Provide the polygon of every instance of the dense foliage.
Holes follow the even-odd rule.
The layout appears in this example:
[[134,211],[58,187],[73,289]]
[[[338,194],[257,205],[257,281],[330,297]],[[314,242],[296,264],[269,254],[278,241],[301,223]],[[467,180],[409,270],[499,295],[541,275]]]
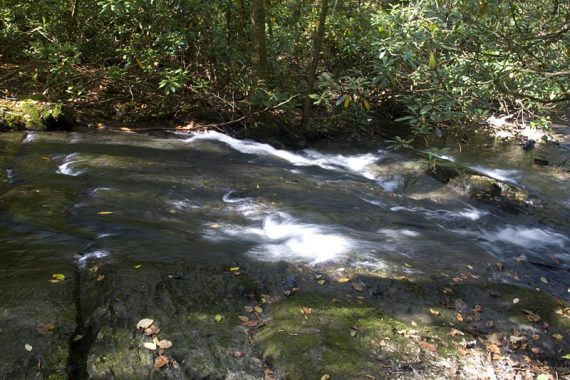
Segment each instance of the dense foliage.
[[568,104],[570,93],[570,3],[565,1],[441,0],[405,1],[325,0],[281,1],[255,0],[54,0],[48,1],[2,0],[0,14],[0,54],[5,66],[16,63],[18,73],[26,79],[30,89],[48,98],[87,103],[117,98],[116,115],[140,112],[146,107],[157,109],[198,109],[219,111],[236,118],[266,109],[286,118],[311,124],[311,118],[296,118],[308,110],[302,108],[303,99],[311,99],[313,123],[321,128],[346,124],[370,129],[370,112],[386,108],[407,122],[418,135],[442,133],[443,127],[472,125],[480,122],[493,113],[511,114],[519,122],[542,126],[546,122],[539,117],[555,106]]

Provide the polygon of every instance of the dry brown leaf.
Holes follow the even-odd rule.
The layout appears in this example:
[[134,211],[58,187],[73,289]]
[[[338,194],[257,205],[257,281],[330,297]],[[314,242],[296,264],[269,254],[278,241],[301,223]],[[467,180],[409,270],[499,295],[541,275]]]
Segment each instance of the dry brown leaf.
[[168,364],[168,359],[164,356],[163,355],[159,355],[155,360],[154,368],[159,369],[163,367]]
[[41,334],[45,334],[53,330],[54,329],[54,325],[50,324],[38,324],[36,328],[37,332]]
[[366,284],[363,282],[359,280],[351,283],[352,286],[355,290],[360,292],[365,290],[366,288]]
[[563,340],[563,336],[561,334],[555,333],[557,334],[553,334],[551,335],[552,337],[553,338],[558,341],[562,341]]
[[151,326],[154,322],[154,320],[149,318],[143,318],[145,319],[141,319],[137,324],[137,329],[145,329]]
[[495,354],[500,354],[500,349],[497,345],[493,344],[490,344],[486,346],[487,350],[488,351]]
[[455,337],[456,336],[464,336],[465,334],[461,331],[454,328],[452,328],[450,332],[451,336]]
[[103,280],[104,280],[105,276],[103,275],[99,275],[96,277],[96,281],[99,282]]
[[312,308],[308,307],[303,307],[302,310],[303,314],[307,315],[311,315],[312,313]]
[[419,344],[422,348],[428,351],[432,352],[436,352],[437,350],[437,346],[434,346],[436,345],[424,341],[420,341]]
[[257,321],[245,321],[241,323],[241,326],[248,327],[255,327],[259,324],[258,323]]
[[437,316],[441,316],[441,313],[438,311],[431,308],[430,307],[429,311],[432,315]]
[[526,316],[529,321],[533,322],[537,322],[541,320],[541,319],[540,315],[537,314],[530,310],[526,309],[522,309],[522,311]]
[[249,318],[245,316],[241,316],[241,315],[237,317],[243,322],[245,322],[249,321]]
[[169,340],[164,339],[155,344],[160,348],[163,349],[167,349],[172,347],[173,343]]
[[143,343],[143,345],[146,349],[154,351],[155,349],[156,351],[157,345],[155,343],[151,342],[147,342]]
[[144,335],[148,336],[160,334],[160,328],[154,325],[151,326],[144,329]]
[[459,321],[463,321],[464,319],[461,313],[457,313],[456,315],[456,319]]

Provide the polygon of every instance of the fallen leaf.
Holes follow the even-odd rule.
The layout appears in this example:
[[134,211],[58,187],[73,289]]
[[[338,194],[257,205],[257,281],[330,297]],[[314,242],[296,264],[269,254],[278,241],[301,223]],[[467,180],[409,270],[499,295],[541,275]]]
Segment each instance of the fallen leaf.
[[76,342],[83,339],[83,335],[79,334],[77,335],[75,335],[72,340],[74,342]]
[[536,347],[532,347],[531,350],[534,354],[539,354],[543,351],[540,348]]
[[37,332],[41,334],[45,334],[53,330],[54,329],[54,325],[50,324],[38,324],[36,328]]
[[420,341],[419,344],[422,348],[426,350],[431,352],[435,352],[437,351],[437,347],[433,344],[424,341]]
[[447,294],[453,293],[453,289],[452,289],[448,287],[442,289],[442,293]]
[[495,354],[500,354],[500,348],[495,344],[490,344],[486,346],[487,350],[488,351]]
[[548,280],[544,277],[542,277],[540,278],[541,282],[542,282],[546,284],[548,284]]
[[156,343],[156,346],[162,349],[166,349],[171,348],[173,344],[172,343],[170,340],[165,340],[167,339],[163,340],[162,340]]
[[564,354],[566,355],[562,356],[562,359],[570,360],[570,353],[568,354]]
[[328,380],[330,379],[330,375],[329,374],[325,374],[319,379],[322,380]]
[[535,341],[541,340],[540,339],[540,335],[538,334],[534,334],[530,337]]
[[104,280],[105,276],[103,275],[99,275],[96,277],[96,281],[99,282],[103,280]]
[[451,336],[455,337],[456,336],[464,336],[465,334],[461,331],[454,328],[452,328],[450,332]]
[[243,322],[249,321],[249,318],[245,316],[241,316],[241,315],[237,317]]
[[536,377],[536,380],[550,380],[551,378],[551,377],[545,374],[541,374]]
[[339,278],[337,281],[337,282],[343,284],[341,283],[345,283],[351,280],[347,277],[341,277],[343,278]]
[[470,265],[467,265],[467,268],[471,270],[474,270],[474,267]]
[[221,322],[223,320],[223,316],[219,314],[217,314],[216,316],[215,314],[214,320],[217,322]]
[[429,311],[432,315],[437,316],[441,316],[441,313],[438,311],[431,308],[430,307]]
[[153,351],[156,350],[157,346],[155,343],[151,342],[146,342],[144,343],[143,344],[143,345],[145,348]]
[[363,282],[359,280],[357,281],[351,283],[351,284],[353,288],[357,291],[364,291],[366,288],[366,284]]
[[563,339],[563,336],[560,334],[553,334],[551,335],[555,340],[560,341],[564,340]]
[[152,325],[149,327],[144,329],[144,335],[148,336],[160,334],[160,328],[154,325]]
[[320,279],[316,281],[318,282],[317,283],[320,285],[325,285],[325,281],[324,279]]
[[101,215],[109,215],[114,213],[111,211],[101,211],[96,214]]
[[235,272],[240,270],[240,267],[236,266],[237,267],[231,267],[228,269],[232,272]]
[[31,352],[33,348],[30,344],[25,344],[24,349],[30,352]]
[[408,268],[411,268],[412,266],[412,265],[408,263],[404,263],[404,266]]
[[163,355],[159,355],[155,360],[154,368],[159,369],[166,365],[168,363],[168,359],[164,356]]
[[540,321],[541,317],[537,314],[530,310],[526,309],[522,309],[522,311],[525,315],[526,314],[527,319],[532,322],[536,322]]
[[138,330],[139,329],[145,329],[149,327],[154,323],[154,319],[146,318],[144,318],[139,321],[136,326]]
[[259,324],[258,323],[257,321],[245,321],[241,323],[241,326],[248,327],[255,327]]
[[456,315],[456,319],[461,322],[461,321],[465,320],[464,319],[461,313],[457,313]]
[[57,273],[52,275],[52,279],[49,280],[49,282],[53,283],[57,283],[61,282],[65,280],[65,276],[66,275]]
[[136,264],[138,265],[134,265],[133,268],[135,269],[139,269],[143,266],[140,264]]
[[312,313],[312,308],[308,307],[303,307],[302,310],[303,314],[307,315],[311,315]]
[[520,302],[520,299],[519,298],[515,298],[512,300],[513,304],[516,304]]
[[253,308],[255,312],[259,314],[262,313],[263,313],[263,309],[262,308],[258,306],[254,306],[254,308]]

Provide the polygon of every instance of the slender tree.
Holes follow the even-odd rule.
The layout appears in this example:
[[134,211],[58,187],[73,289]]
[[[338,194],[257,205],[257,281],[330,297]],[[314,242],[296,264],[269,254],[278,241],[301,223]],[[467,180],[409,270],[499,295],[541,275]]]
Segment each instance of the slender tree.
[[306,125],[310,117],[311,109],[311,101],[309,96],[314,90],[314,86],[316,78],[316,74],[321,52],[322,45],[328,8],[328,0],[321,0],[321,4],[319,20],[317,29],[313,34],[313,46],[312,57],[307,72],[307,84],[303,107],[302,121],[302,125]]
[[267,67],[266,46],[265,23],[265,0],[253,0],[252,3],[251,13],[252,29],[252,38],[253,48],[252,61],[256,82],[267,82]]

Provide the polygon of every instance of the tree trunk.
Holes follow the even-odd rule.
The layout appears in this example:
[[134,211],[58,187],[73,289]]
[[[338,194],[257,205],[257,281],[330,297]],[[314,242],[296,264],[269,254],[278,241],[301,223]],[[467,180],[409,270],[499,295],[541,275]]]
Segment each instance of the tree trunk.
[[251,13],[252,29],[252,36],[253,50],[252,61],[255,78],[257,82],[266,82],[267,70],[266,45],[265,26],[265,0],[253,0],[252,3]]
[[77,16],[79,5],[79,0],[72,0],[71,2],[70,15],[68,27],[68,40],[70,41],[74,41],[76,40],[75,31],[76,33],[77,20]]
[[318,29],[313,35],[313,48],[311,61],[307,71],[307,81],[306,92],[304,100],[302,119],[301,123],[304,127],[310,118],[311,108],[311,101],[309,96],[314,90],[314,86],[316,78],[316,74],[319,61],[324,34],[325,25],[328,8],[328,0],[321,0],[321,5]]

